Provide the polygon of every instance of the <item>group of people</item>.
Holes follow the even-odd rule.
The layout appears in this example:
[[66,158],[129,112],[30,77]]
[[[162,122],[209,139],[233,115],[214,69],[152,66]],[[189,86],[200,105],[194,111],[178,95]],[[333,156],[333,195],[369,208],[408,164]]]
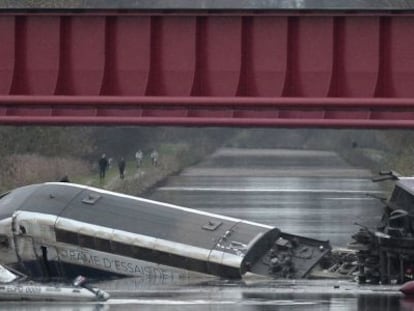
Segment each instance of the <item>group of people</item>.
[[[109,168],[110,168],[112,160],[110,157],[109,160],[104,152],[98,162],[99,169],[99,173],[100,181],[102,182],[105,178],[106,173]],[[121,180],[122,178],[123,180],[125,176],[126,162],[124,156],[123,158],[122,156],[118,162],[118,167]],[[143,151],[139,150],[135,153],[135,157],[137,169],[141,168],[144,157]],[[158,166],[159,162],[159,153],[154,149],[153,149],[150,155],[151,163],[154,166]]]
[[[154,166],[158,166],[159,156],[158,152],[154,149],[153,149],[150,155],[151,163]],[[143,159],[144,156],[142,151],[140,150],[138,150],[135,155],[137,169],[139,169],[141,167]]]

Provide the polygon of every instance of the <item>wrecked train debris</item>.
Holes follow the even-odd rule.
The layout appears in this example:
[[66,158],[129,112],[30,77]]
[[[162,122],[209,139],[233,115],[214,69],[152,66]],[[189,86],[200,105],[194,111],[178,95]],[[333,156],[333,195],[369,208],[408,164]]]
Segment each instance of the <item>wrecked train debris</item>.
[[44,183],[19,188],[0,196],[0,251],[2,263],[35,278],[48,278],[53,277],[72,278],[79,274],[94,278],[117,276],[133,276],[149,278],[176,278],[201,275],[213,275],[228,278],[240,278],[247,274],[279,278],[302,278],[307,276],[312,269],[330,249],[329,242],[284,233],[275,227],[135,197],[70,183]]
[[403,177],[392,171],[388,172],[381,172],[379,177],[373,178],[373,182],[391,180],[395,183],[389,199],[383,198],[379,198],[384,205],[384,210],[381,221],[375,230],[360,225],[359,231],[352,236],[354,240],[349,246],[358,251],[359,263],[359,280],[362,284],[366,282],[373,283],[403,283],[414,279],[414,177]]

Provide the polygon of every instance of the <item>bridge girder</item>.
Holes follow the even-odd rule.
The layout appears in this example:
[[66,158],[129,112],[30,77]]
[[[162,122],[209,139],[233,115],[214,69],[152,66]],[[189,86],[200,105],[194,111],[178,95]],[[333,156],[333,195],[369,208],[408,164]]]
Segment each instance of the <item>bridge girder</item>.
[[97,124],[227,126],[257,126],[407,128],[414,128],[414,20],[412,14],[401,12],[397,14],[382,12],[372,13],[320,12],[204,12],[155,11],[149,12],[103,11],[78,13],[62,12],[1,12],[0,18],[0,124],[88,125]]

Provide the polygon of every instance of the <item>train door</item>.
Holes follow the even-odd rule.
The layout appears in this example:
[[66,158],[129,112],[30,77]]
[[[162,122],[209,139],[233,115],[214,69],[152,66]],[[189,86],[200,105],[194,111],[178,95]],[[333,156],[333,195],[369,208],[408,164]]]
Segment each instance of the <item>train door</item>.
[[20,271],[33,278],[45,278],[60,277],[60,272],[56,248],[50,243],[52,242],[50,230],[50,224],[39,219],[30,218],[24,213],[18,213],[18,212],[13,215],[12,224],[13,240],[16,256],[17,266]]

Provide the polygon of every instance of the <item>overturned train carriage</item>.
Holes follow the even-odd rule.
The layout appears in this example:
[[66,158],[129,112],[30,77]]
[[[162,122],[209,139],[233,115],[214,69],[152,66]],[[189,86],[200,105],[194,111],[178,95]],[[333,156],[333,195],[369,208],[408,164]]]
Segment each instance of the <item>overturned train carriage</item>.
[[214,275],[229,278],[240,278],[247,272],[266,276],[300,278],[305,277],[331,247],[327,242],[284,233],[276,228],[260,224],[163,203],[69,183],[45,183],[18,188],[0,196],[0,261],[34,278],[55,277],[71,277],[82,274],[92,277],[125,276],[157,277],[168,278],[202,274]]

